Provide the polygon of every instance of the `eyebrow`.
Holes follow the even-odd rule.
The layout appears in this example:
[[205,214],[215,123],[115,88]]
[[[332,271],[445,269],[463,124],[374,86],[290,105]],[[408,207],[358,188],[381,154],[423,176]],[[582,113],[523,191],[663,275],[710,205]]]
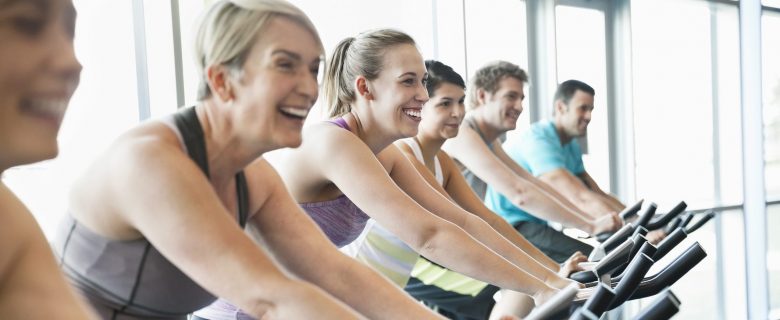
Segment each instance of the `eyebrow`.
[[30,3],[34,5],[40,10],[45,11],[49,6],[49,2],[45,0],[0,0],[0,9],[2,9],[21,3]]
[[[299,61],[303,60],[300,54],[297,53],[289,50],[283,49],[276,49],[278,50],[274,50],[271,54],[273,55],[280,54],[287,56],[292,59]],[[310,62],[312,63],[317,63],[319,64],[325,58],[321,55],[315,58],[315,59]]]
[[[408,75],[416,77],[418,75],[414,72],[413,72],[409,71],[411,72],[406,72],[398,76],[398,78],[401,78]],[[427,71],[426,73],[423,74],[423,77],[427,77],[428,75]]]

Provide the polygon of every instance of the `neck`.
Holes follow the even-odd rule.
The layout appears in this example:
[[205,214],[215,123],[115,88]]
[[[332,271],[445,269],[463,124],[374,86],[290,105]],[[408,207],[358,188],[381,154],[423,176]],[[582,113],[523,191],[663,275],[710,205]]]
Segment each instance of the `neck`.
[[395,141],[404,137],[395,135],[388,133],[386,129],[382,128],[380,123],[377,121],[371,121],[372,118],[370,114],[366,112],[361,112],[361,110],[371,110],[367,108],[357,108],[353,105],[351,107],[351,111],[344,116],[350,126],[350,130],[371,149],[374,154],[377,154],[383,150]]
[[570,142],[573,138],[567,134],[566,133],[561,123],[557,118],[554,122],[554,125],[560,141],[562,146]]
[[425,163],[433,163],[433,160],[440,150],[446,139],[440,137],[436,138],[427,136],[419,132],[415,139],[420,147]]
[[210,175],[212,182],[217,185],[223,184],[232,180],[233,176],[259,157],[265,152],[274,149],[267,146],[256,146],[243,141],[234,128],[232,117],[228,107],[212,100],[207,100],[195,108],[203,130],[208,159]]
[[485,140],[489,141],[493,141],[499,137],[499,136],[507,131],[503,129],[497,128],[489,123],[487,120],[483,110],[486,110],[483,108],[478,108],[474,110],[469,116],[474,119],[475,124],[477,125],[483,136]]

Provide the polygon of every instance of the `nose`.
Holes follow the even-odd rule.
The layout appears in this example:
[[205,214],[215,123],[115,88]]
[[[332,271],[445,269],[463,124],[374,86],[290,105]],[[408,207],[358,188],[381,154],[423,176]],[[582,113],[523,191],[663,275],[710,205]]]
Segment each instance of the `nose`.
[[74,81],[78,83],[79,77],[82,67],[76,56],[75,51],[73,38],[71,34],[64,30],[59,30],[50,43],[50,58],[52,69],[65,80]]
[[312,74],[305,66],[299,76],[302,77],[298,82],[297,91],[311,101],[312,105],[316,100],[318,95],[319,85],[316,78]]
[[429,96],[427,90],[427,88],[422,83],[418,83],[417,90],[415,94],[415,99],[423,104],[429,100]]
[[458,119],[462,119],[465,115],[465,108],[463,104],[464,103],[458,103],[452,110],[452,116],[458,118]]

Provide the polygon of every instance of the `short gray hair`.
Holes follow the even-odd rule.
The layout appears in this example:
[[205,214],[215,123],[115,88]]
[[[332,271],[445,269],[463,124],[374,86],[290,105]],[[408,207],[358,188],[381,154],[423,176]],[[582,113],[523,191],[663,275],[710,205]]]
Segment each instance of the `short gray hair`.
[[197,99],[201,101],[211,96],[211,91],[208,85],[206,69],[214,65],[224,65],[239,73],[256,39],[266,28],[270,20],[275,17],[285,17],[297,23],[311,32],[321,49],[323,47],[317,30],[302,10],[283,0],[222,0],[214,3],[200,19],[195,41],[195,57],[200,79]]
[[469,84],[468,91],[467,108],[472,109],[477,107],[478,100],[477,95],[477,90],[481,89],[493,94],[499,89],[499,82],[506,77],[512,77],[524,83],[528,83],[528,76],[526,72],[517,65],[506,61],[496,61],[487,64],[476,71]]

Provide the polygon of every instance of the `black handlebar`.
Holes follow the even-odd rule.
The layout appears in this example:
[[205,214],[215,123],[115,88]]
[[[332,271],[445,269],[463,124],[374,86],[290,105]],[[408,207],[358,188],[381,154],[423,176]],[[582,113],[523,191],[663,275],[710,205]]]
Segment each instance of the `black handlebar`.
[[634,320],[665,320],[669,319],[679,311],[680,300],[668,289],[664,289],[666,290],[660,294],[658,298],[651,303],[650,306],[641,311],[639,315]]
[[683,201],[681,201],[667,213],[659,218],[652,221],[647,224],[646,228],[649,230],[654,230],[659,229],[665,226],[673,219],[683,212],[684,212],[688,205]]
[[640,209],[642,205],[644,200],[642,199],[637,202],[633,205],[629,207],[627,207],[622,211],[619,214],[620,218],[624,220],[624,221],[636,215]]
[[710,220],[715,217],[715,213],[713,211],[709,210],[708,210],[702,218],[701,218],[689,228],[686,229],[686,233],[690,234],[691,233],[697,230]]
[[631,295],[631,299],[639,299],[654,295],[658,293],[665,288],[673,284],[700,262],[704,259],[707,255],[698,242],[692,245],[681,255],[657,274],[642,282],[638,289]]

